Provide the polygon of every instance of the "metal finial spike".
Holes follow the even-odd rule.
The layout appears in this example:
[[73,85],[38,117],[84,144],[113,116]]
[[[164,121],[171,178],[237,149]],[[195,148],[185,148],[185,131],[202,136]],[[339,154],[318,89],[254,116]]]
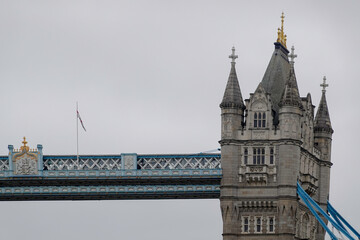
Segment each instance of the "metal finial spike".
[[291,63],[293,67],[294,64],[294,60],[297,56],[294,52],[295,49],[294,46],[292,46],[290,56],[289,54],[290,60],[290,65]]
[[326,76],[324,76],[323,79],[323,83],[319,85],[323,88],[322,91],[323,92],[325,93],[326,91],[326,87],[330,86],[327,84],[326,83]]
[[232,62],[230,63],[235,63],[235,59],[239,57],[236,55],[235,54],[235,48],[233,45],[232,50],[232,54],[228,57],[232,59]]

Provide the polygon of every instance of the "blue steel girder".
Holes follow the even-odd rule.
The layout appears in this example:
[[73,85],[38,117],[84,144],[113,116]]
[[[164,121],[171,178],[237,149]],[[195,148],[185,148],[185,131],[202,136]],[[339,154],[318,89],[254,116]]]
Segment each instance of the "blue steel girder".
[[220,192],[220,181],[222,176],[220,154],[193,154],[171,155],[143,155],[131,154],[111,155],[80,156],[78,161],[76,156],[41,156],[38,164],[39,168],[36,172],[25,174],[14,170],[15,164],[9,153],[9,157],[0,157],[0,200],[10,201],[45,200],[130,199],[159,199],[204,198],[219,198]]

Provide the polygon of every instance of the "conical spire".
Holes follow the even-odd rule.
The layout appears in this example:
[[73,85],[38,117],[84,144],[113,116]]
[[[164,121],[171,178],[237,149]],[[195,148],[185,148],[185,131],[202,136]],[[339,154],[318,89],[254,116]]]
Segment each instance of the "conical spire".
[[274,111],[278,113],[278,105],[281,99],[282,94],[284,90],[285,84],[289,76],[290,69],[290,65],[288,59],[288,50],[283,47],[279,42],[274,42],[275,48],[272,56],[262,80],[262,85],[267,93],[269,93],[273,104]]
[[294,58],[298,56],[294,54],[294,47],[292,47],[292,52],[290,56],[291,59],[290,64],[290,66],[291,64],[289,77],[285,84],[285,87],[280,101],[279,104],[280,107],[285,106],[291,106],[298,107],[302,108],[302,105],[300,96],[297,83],[296,78],[294,67]]
[[320,86],[323,87],[321,100],[320,101],[318,109],[316,114],[314,131],[317,132],[322,132],[333,133],[333,130],[331,124],[328,108],[326,98],[326,87],[328,87],[328,84],[326,84],[326,78],[324,75],[323,82]]
[[241,92],[239,84],[237,77],[235,66],[235,59],[239,56],[235,55],[235,49],[233,46],[232,50],[232,54],[228,57],[232,59],[231,65],[231,69],[227,84],[223,98],[223,99],[220,105],[221,108],[245,108],[243,101]]

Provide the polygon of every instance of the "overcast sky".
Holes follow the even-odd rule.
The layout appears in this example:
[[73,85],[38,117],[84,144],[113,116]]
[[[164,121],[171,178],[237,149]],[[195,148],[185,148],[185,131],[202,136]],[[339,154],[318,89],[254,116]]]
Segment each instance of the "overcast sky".
[[[44,154],[76,154],[76,123],[75,106],[77,101],[87,132],[80,131],[80,154],[159,153],[195,153],[220,147],[220,111],[219,107],[230,69],[229,55],[233,44],[237,50],[237,72],[244,98],[248,98],[262,78],[274,48],[281,12],[285,13],[285,31],[288,37],[288,47],[295,45],[296,52],[295,67],[300,92],[303,97],[310,91],[315,106],[320,102],[322,77],[326,74],[329,85],[327,97],[332,124],[334,129],[333,142],[330,201],[358,230],[360,226],[360,210],[357,206],[360,201],[358,173],[360,167],[359,154],[355,151],[359,148],[360,118],[359,100],[360,34],[359,1],[290,1],[135,1],[87,0],[8,1],[0,0],[0,107],[2,115],[0,123],[0,155],[7,155],[9,143],[19,148],[23,136],[27,137],[30,148],[42,143]],[[118,239],[205,239],[210,240],[221,239],[222,225],[218,200],[186,200],[182,201],[109,201],[65,202],[0,202],[0,238],[9,240]]]

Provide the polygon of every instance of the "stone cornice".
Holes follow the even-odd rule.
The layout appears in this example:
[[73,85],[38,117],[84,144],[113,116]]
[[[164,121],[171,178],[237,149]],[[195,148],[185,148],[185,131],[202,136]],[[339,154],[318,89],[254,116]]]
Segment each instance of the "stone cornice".
[[301,152],[303,152],[311,157],[320,165],[327,166],[331,167],[333,164],[332,162],[324,160],[318,158],[313,154],[309,152],[309,151],[304,148],[301,148]]
[[264,139],[258,140],[246,140],[228,139],[223,139],[219,141],[219,143],[221,146],[226,145],[249,145],[260,144],[264,144],[268,145],[269,143],[269,142],[275,145],[275,144],[288,145],[298,145],[299,147],[302,145],[302,141],[301,140],[289,139],[268,140],[262,140]]

